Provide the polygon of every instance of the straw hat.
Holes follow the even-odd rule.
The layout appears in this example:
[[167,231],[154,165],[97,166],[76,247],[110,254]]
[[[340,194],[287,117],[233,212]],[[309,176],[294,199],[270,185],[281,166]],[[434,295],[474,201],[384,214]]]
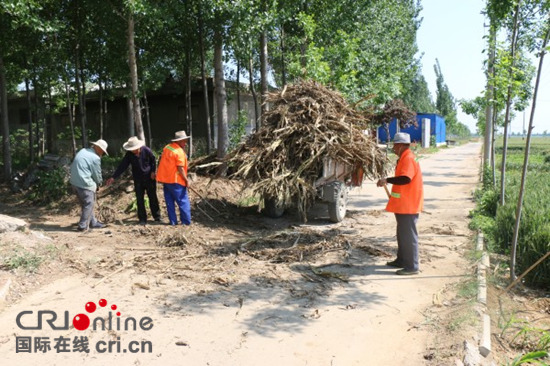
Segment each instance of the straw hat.
[[144,146],[145,144],[145,142],[141,140],[140,140],[135,136],[133,136],[129,138],[127,142],[123,144],[123,149],[127,151],[132,151],[140,148]]
[[108,155],[107,149],[108,145],[106,141],[102,139],[100,139],[95,142],[91,142],[91,144],[97,146],[107,155]]
[[186,132],[183,130],[175,133],[175,138],[170,141],[176,142],[174,141],[178,141],[183,140],[185,139],[188,139],[192,136],[187,136]]
[[408,133],[400,132],[398,133],[396,133],[394,137],[394,144],[400,143],[403,144],[409,144],[411,143],[410,139],[410,135]]

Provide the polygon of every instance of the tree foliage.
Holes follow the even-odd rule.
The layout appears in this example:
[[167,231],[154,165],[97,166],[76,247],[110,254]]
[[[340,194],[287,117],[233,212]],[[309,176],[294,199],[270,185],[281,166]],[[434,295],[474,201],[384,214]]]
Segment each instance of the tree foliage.
[[448,135],[454,135],[462,137],[467,137],[471,133],[466,125],[458,121],[457,116],[457,111],[455,98],[453,96],[444,80],[443,74],[438,60],[436,58],[436,64],[433,66],[436,74],[436,111],[445,118],[446,127]]
[[[0,3],[0,52],[5,72],[5,90],[10,93],[27,77],[42,99],[52,98],[46,105],[52,106],[50,113],[75,106],[84,144],[89,133],[85,118],[85,97],[92,88],[101,86],[107,100],[111,89],[125,90],[126,96],[139,101],[146,89],[158,87],[169,77],[179,80],[195,78],[201,74],[201,43],[204,48],[206,75],[213,76],[215,35],[220,37],[223,65],[237,64],[242,75],[257,89],[268,81],[275,87],[304,78],[313,79],[341,92],[352,103],[362,100],[361,107],[381,106],[398,97],[415,110],[426,112],[435,110],[417,58],[416,32],[420,25],[419,15],[421,8],[419,0],[353,0],[334,1],[246,0],[235,2],[220,0],[159,1],[147,0],[105,1],[99,0],[5,0]],[[129,51],[129,29],[132,24],[135,51]],[[219,68],[220,77],[231,78],[231,72],[226,68]],[[268,52],[261,51],[261,37],[267,40]],[[135,62],[129,62],[129,52],[135,53]],[[93,138],[98,137],[98,131],[91,131]],[[217,104],[226,103],[223,95]]]

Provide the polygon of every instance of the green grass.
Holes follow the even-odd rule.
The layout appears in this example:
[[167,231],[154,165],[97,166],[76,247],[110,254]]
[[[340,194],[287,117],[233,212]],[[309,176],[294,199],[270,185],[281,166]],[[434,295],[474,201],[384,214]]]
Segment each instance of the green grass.
[[[530,151],[522,209],[521,223],[518,234],[517,268],[517,274],[521,273],[542,256],[550,249],[550,192],[550,137],[534,137],[531,141]],[[500,196],[500,166],[503,141],[501,137],[496,143],[496,167],[497,187],[492,187],[486,184],[475,196],[477,203],[476,209],[471,214],[470,228],[482,230],[488,240],[488,246],[490,250],[509,255],[514,231],[516,212],[519,195],[526,140],[519,137],[511,137],[508,143],[507,154],[505,204],[501,207],[498,203]],[[527,275],[526,283],[530,285],[545,288],[550,288],[550,263],[544,262]]]
[[3,256],[1,266],[9,270],[13,270],[21,268],[28,272],[36,272],[36,271],[42,263],[44,261],[44,257],[35,252],[30,251],[20,247],[18,247],[4,257]]
[[239,207],[249,207],[258,204],[260,200],[258,196],[246,196],[239,199],[238,203],[237,203]]
[[5,254],[0,257],[0,268],[11,270],[21,269],[27,272],[31,272],[32,273],[37,271],[42,263],[57,256],[61,250],[52,244],[48,244],[48,245],[34,249],[26,249],[18,245],[13,248]]
[[457,291],[457,295],[460,297],[467,299],[472,299],[476,297],[477,295],[478,284],[477,280],[472,277],[460,283],[458,288]]
[[452,321],[446,325],[449,332],[455,332],[467,326],[473,326],[477,325],[478,321],[478,316],[475,310],[471,306],[470,308],[465,309],[454,316]]

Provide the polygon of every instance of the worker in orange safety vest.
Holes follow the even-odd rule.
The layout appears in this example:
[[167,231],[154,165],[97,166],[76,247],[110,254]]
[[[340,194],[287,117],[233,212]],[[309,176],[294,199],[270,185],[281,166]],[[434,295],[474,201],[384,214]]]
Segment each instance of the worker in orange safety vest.
[[381,179],[376,183],[379,188],[389,183],[393,185],[388,203],[386,207],[386,211],[394,213],[397,221],[397,239],[398,247],[396,259],[387,263],[388,266],[402,268],[395,273],[399,275],[414,275],[419,273],[418,242],[418,235],[416,226],[419,215],[423,208],[423,183],[421,169],[413,153],[409,148],[411,143],[409,134],[400,132],[395,134],[394,138],[393,151],[399,157],[395,171],[395,176]]
[[179,131],[175,133],[175,138],[171,140],[172,142],[164,147],[158,166],[156,177],[157,181],[163,184],[164,196],[170,225],[178,225],[178,220],[175,209],[175,203],[177,203],[180,213],[180,218],[183,225],[191,225],[191,214],[190,203],[188,195],[189,180],[187,175],[188,163],[187,157],[184,151],[186,143],[190,136],[187,136],[185,131]]

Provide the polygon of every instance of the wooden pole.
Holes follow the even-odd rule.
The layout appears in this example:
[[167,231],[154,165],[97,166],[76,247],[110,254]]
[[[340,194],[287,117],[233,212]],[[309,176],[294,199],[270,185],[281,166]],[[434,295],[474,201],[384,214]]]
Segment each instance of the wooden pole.
[[549,251],[532,265],[524,272],[509,285],[506,288],[503,292],[506,292],[516,285],[520,280],[524,277],[533,269],[543,261],[550,256],[550,251]]
[[383,185],[385,186],[383,186],[386,192],[388,199],[391,197],[391,194],[386,184]]

